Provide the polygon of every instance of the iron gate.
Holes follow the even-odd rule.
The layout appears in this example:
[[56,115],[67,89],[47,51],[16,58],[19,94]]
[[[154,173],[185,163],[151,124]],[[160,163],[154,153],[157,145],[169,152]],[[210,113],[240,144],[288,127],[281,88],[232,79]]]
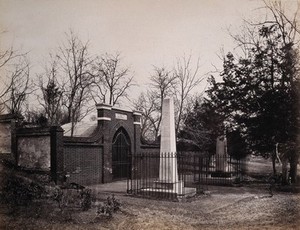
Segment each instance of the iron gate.
[[130,176],[130,165],[129,156],[131,147],[129,138],[128,137],[123,129],[120,129],[116,134],[113,140],[112,149],[112,168],[113,180],[117,180],[126,179]]

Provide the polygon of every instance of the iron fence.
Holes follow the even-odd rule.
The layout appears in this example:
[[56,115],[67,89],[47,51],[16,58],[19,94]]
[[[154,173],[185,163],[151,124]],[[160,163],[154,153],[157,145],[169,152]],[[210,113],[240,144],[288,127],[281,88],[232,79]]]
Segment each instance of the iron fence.
[[234,159],[228,155],[210,155],[198,152],[157,153],[141,153],[131,154],[129,157],[131,163],[129,167],[130,175],[127,184],[127,192],[134,195],[138,195],[146,197],[166,198],[170,199],[174,198],[190,196],[196,193],[200,193],[207,188],[208,185],[230,185],[242,181],[243,171],[244,171],[245,161]]

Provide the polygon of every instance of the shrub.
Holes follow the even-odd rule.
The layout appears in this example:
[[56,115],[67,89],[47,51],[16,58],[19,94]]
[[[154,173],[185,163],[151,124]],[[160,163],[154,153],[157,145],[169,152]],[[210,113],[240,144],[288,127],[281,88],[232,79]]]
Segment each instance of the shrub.
[[112,197],[108,196],[105,202],[98,207],[97,212],[98,215],[102,215],[110,217],[112,217],[113,213],[119,210],[121,205],[119,201],[116,199],[115,198],[113,194]]
[[81,197],[82,201],[81,202],[81,207],[83,211],[86,211],[90,209],[92,204],[92,198],[91,189],[84,189],[81,193]]
[[90,210],[93,198],[92,194],[91,189],[88,189],[82,186],[79,187],[81,188],[75,187],[71,184],[63,187],[57,187],[52,191],[52,195],[50,195],[51,198],[57,202],[60,209],[63,210],[67,208],[72,209],[80,209],[84,211]]
[[2,197],[4,202],[10,204],[14,206],[27,205],[31,203],[33,199],[36,199],[41,198],[42,195],[45,191],[43,187],[37,183],[24,178],[11,175],[4,180],[4,184],[2,192]]

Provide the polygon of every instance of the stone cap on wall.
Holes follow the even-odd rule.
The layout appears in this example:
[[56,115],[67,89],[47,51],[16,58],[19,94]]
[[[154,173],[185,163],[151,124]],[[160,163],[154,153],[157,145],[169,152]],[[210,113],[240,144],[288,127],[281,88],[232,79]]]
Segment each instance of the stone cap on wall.
[[38,135],[36,136],[43,135],[50,135],[51,131],[62,132],[63,132],[63,129],[59,126],[50,126],[48,127],[22,127],[17,129],[17,135],[28,135],[33,136]]
[[112,109],[112,105],[107,104],[103,103],[99,103],[97,104],[96,105],[96,109],[99,110],[97,109],[102,109],[111,110]]
[[63,136],[63,141],[64,145],[77,145],[75,144],[79,145],[86,144],[90,145],[95,144],[93,145],[101,146],[101,144],[97,142],[92,138],[88,137],[77,137]]
[[142,111],[134,110],[133,111],[133,115],[140,116],[142,116],[143,111],[142,113]]
[[22,120],[25,118],[21,115],[17,114],[3,114],[1,115],[0,116],[0,122],[10,122],[12,120]]
[[141,116],[142,114],[142,112],[141,111],[133,110],[126,108],[119,107],[110,105],[108,104],[103,103],[99,103],[97,104],[96,105],[96,109],[99,110],[99,109],[112,110],[122,111],[126,112],[133,113],[133,115],[137,115]]

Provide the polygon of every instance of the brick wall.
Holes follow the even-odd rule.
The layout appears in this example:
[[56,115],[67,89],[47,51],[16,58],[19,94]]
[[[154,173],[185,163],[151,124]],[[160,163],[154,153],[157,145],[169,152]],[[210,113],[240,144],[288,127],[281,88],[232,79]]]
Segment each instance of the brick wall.
[[64,170],[67,176],[66,179],[68,183],[75,183],[83,185],[87,185],[96,184],[102,183],[102,173],[103,167],[102,160],[103,156],[102,151],[102,147],[103,146],[89,143],[64,143]]
[[112,168],[112,146],[113,138],[120,128],[121,129],[125,130],[129,138],[130,146],[131,147],[130,152],[132,153],[136,152],[140,152],[140,121],[141,113],[137,111],[132,111],[115,108],[109,105],[101,104],[97,104],[98,116],[98,124],[99,132],[102,133],[103,155],[103,183],[107,183],[113,181]]
[[[153,154],[161,152],[160,151],[160,145],[154,144],[156,145],[152,144],[154,145],[141,145],[140,152],[143,153],[153,153]],[[139,153],[138,151],[137,153]]]

